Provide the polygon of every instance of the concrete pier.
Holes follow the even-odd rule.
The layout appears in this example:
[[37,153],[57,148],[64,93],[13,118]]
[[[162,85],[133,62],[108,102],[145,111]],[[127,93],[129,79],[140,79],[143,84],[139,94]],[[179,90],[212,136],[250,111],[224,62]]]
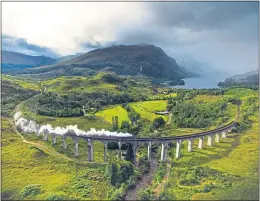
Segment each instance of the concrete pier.
[[65,136],[62,136],[62,140],[63,148],[66,149],[67,149],[67,145],[66,138]]
[[208,140],[207,144],[208,146],[212,146],[212,136],[210,135],[208,135]]
[[188,152],[192,152],[192,147],[194,139],[188,139]]
[[222,138],[226,138],[227,136],[227,134],[224,130],[222,133]]
[[43,133],[43,139],[44,141],[48,141],[48,134],[47,133]]
[[106,163],[107,159],[107,149],[108,143],[106,142],[104,142],[104,160]]
[[203,148],[203,145],[204,137],[200,137],[199,140],[198,148],[201,149]]
[[161,154],[161,161],[165,162],[167,159],[167,144],[162,143]]
[[94,155],[93,151],[93,147],[92,140],[90,139],[88,139],[88,161],[93,161],[94,160],[93,153]]
[[181,146],[182,140],[177,140],[176,143],[176,158],[180,158],[181,154]]
[[74,156],[77,157],[78,155],[78,138],[76,137],[73,138],[74,142]]
[[220,134],[218,133],[216,134],[215,135],[215,142],[220,142]]
[[152,144],[150,141],[148,144],[148,160],[150,161],[152,158],[152,152],[151,154],[152,149],[151,148]]
[[122,144],[120,140],[118,143],[118,159],[121,159],[121,148]]
[[136,164],[136,159],[137,145],[135,144],[132,145],[133,153],[133,163]]
[[57,137],[54,135],[52,135],[52,143],[53,145],[57,143]]

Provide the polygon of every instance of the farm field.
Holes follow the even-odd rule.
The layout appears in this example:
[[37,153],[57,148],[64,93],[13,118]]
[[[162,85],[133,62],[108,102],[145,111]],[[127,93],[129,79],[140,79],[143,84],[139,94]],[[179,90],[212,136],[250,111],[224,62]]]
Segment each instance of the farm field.
[[155,100],[153,101],[147,101],[130,103],[129,105],[138,113],[142,116],[140,117],[149,121],[151,121],[155,118],[161,116],[159,117],[163,117],[166,122],[168,118],[168,115],[156,115],[155,112],[160,111],[165,111],[166,109],[167,104],[167,100]]
[[97,116],[103,118],[103,119],[111,124],[112,124],[112,117],[114,116],[118,116],[118,120],[120,125],[121,123],[121,122],[125,120],[129,121],[128,115],[126,110],[121,106],[119,105],[114,105],[116,106],[112,106],[103,110],[99,111],[96,113],[94,114]]

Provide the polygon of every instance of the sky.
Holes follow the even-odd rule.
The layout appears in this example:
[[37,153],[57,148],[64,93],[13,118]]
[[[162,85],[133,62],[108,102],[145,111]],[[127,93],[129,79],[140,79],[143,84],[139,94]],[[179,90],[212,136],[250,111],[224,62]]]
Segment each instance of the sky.
[[179,62],[188,64],[193,62],[202,63],[208,67],[221,70],[230,74],[243,73],[258,68],[258,21],[259,7],[258,2],[2,2],[2,49],[33,55],[43,55],[54,57],[86,52],[98,48],[106,47],[111,45],[148,43],[161,47],[168,55],[174,58]]

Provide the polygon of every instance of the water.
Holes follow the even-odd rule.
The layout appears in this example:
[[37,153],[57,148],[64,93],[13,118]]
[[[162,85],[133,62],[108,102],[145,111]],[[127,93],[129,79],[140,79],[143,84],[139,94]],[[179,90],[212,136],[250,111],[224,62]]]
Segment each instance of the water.
[[213,77],[205,76],[201,76],[199,77],[195,77],[191,78],[183,79],[185,81],[185,85],[171,86],[171,88],[191,89],[195,88],[198,89],[199,89],[219,88],[217,84],[221,81],[224,81],[225,78],[221,77]]

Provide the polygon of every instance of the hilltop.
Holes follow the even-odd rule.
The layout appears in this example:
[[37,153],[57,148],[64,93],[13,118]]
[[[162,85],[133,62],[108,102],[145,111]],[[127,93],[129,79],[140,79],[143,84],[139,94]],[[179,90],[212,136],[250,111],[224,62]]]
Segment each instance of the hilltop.
[[183,78],[193,76],[194,74],[188,71],[183,67],[179,66],[174,59],[168,56],[161,48],[152,45],[144,44],[139,45],[121,45],[98,49],[89,52],[72,59],[54,64],[31,69],[25,69],[16,73],[24,76],[30,74],[28,75],[44,78],[51,78],[61,76],[70,76],[74,75],[81,76],[90,75],[94,70],[95,72],[104,71],[115,72],[116,74],[125,75],[137,76],[141,75],[150,77],[161,78],[166,78],[175,80],[179,80]]
[[224,87],[237,85],[250,86],[258,86],[259,82],[259,74],[258,70],[255,70],[242,74],[235,75],[228,78],[226,78],[224,82],[221,82],[217,85],[221,86],[225,86]]
[[2,51],[2,59],[1,64],[2,62],[2,68],[3,72],[8,72],[12,71],[16,69],[21,69],[35,67],[44,65],[48,65],[53,63],[57,60],[56,59],[44,56],[34,56],[23,54],[16,52],[6,51]]

